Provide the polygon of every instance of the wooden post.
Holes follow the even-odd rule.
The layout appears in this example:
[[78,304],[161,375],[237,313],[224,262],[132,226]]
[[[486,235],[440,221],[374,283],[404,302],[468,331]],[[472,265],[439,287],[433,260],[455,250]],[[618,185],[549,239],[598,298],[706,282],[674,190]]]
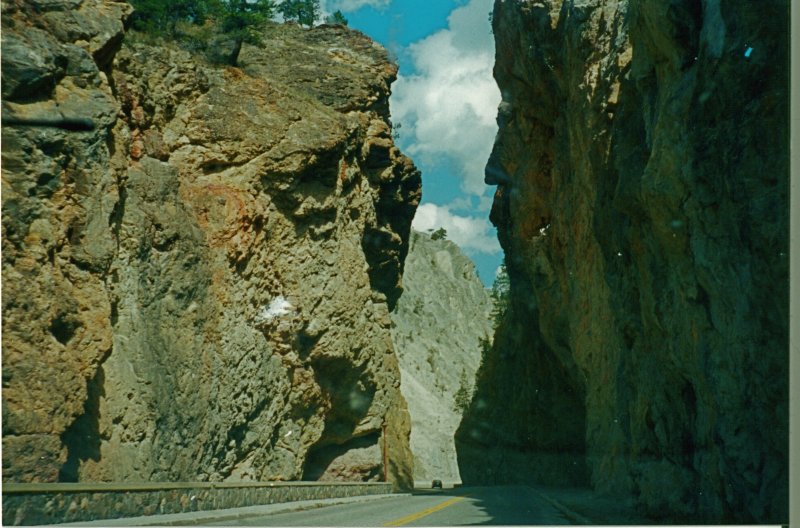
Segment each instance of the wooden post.
[[384,482],[388,482],[388,460],[387,437],[387,425],[385,422],[382,424],[383,440],[383,464]]

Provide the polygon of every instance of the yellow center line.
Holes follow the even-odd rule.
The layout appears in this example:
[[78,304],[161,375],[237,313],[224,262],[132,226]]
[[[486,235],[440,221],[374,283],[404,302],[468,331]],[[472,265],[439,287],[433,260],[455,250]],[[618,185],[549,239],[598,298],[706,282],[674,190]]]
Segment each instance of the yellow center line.
[[402,518],[383,524],[384,527],[394,527],[403,526],[424,517],[441,510],[465,499],[467,495],[456,497],[434,506],[416,513],[411,514]]

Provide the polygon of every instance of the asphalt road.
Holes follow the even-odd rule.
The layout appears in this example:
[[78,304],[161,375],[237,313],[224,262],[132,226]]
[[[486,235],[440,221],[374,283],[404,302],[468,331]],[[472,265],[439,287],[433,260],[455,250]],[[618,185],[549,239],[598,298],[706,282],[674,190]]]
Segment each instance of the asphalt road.
[[453,526],[476,525],[560,525],[571,524],[568,518],[530,487],[510,487],[460,488],[442,491],[418,492],[414,494],[363,502],[324,507],[310,510],[245,518],[222,522],[208,522],[203,525],[236,526]]

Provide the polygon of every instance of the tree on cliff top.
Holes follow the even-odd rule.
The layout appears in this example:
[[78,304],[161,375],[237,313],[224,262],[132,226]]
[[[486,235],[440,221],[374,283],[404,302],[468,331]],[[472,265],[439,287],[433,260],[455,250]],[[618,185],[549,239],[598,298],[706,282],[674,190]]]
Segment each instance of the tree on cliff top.
[[348,20],[344,16],[340,10],[338,10],[332,14],[326,17],[325,22],[326,24],[335,25],[341,25],[348,26]]
[[441,227],[435,231],[431,234],[431,239],[434,240],[441,240],[439,239],[446,240],[447,238],[447,232],[445,228]]
[[234,47],[226,61],[231,65],[236,66],[238,62],[238,57],[243,43],[260,44],[261,38],[258,29],[271,19],[276,5],[270,0],[214,0],[215,6],[215,12],[219,18],[222,32],[233,39]]
[[[216,22],[214,31],[219,32],[233,42],[232,51],[224,58],[227,63],[235,66],[243,43],[261,44],[260,30],[272,17],[276,6],[272,0],[130,0],[135,9],[132,19],[132,28],[157,36],[164,36],[175,39],[182,37],[179,23],[187,23],[200,26],[210,19]],[[210,34],[206,34],[202,39],[210,39]]]
[[293,20],[302,25],[312,26],[317,19],[320,13],[320,9],[319,0],[285,0],[278,8],[283,15],[285,20],[289,21]]
[[162,0],[131,0],[134,10],[131,20],[132,27],[138,30],[157,35],[177,36],[177,24],[182,21],[186,21],[196,24],[203,24],[208,17],[213,14],[215,0],[176,0],[172,1]]

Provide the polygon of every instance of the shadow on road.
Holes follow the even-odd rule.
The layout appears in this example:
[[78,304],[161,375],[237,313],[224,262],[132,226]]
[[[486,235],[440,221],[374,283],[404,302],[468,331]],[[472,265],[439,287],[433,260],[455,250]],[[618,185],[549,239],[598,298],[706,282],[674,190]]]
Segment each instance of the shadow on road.
[[576,488],[546,488],[523,486],[493,486],[489,487],[469,487],[440,490],[423,489],[414,491],[413,495],[440,495],[444,497],[466,496],[474,513],[467,525],[588,525],[611,524],[623,525],[636,524],[653,524],[653,520],[642,517],[634,512],[632,506],[617,499],[600,497],[590,489]]
[[[466,497],[465,501],[469,503],[470,512],[469,518],[460,522],[461,525],[503,525],[507,526],[520,525],[561,525],[576,524],[539,496],[534,489],[523,486],[495,486],[493,487],[468,487],[440,490],[423,489],[414,491],[413,495],[440,495],[444,497]],[[431,517],[429,521],[435,523],[435,518]]]

